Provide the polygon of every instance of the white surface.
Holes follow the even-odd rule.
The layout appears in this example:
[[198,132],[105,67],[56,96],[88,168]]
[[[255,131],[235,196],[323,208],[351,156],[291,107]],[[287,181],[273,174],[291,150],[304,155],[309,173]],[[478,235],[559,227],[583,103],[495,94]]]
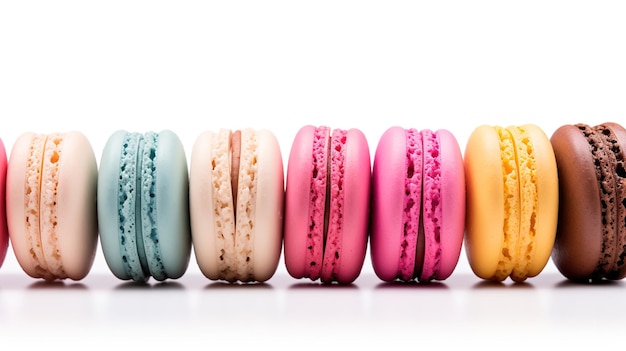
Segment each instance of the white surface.
[[26,280],[22,276],[4,273],[0,284],[0,323],[3,343],[14,344],[28,338],[33,344],[52,345],[63,340],[69,347],[76,341],[85,341],[97,347],[166,346],[200,345],[209,349],[217,345],[279,347],[283,349],[307,349],[405,345],[414,347],[483,346],[490,348],[507,344],[514,349],[567,345],[587,347],[620,341],[624,332],[623,313],[626,309],[623,283],[594,286],[573,286],[555,274],[546,274],[527,284],[491,284],[478,281],[470,274],[457,274],[442,284],[383,284],[373,275],[364,275],[352,286],[321,286],[315,283],[297,282],[285,275],[278,275],[266,285],[235,285],[207,282],[201,275],[187,275],[175,282],[143,286],[117,281],[109,275],[92,274],[80,283],[45,284]]
[[[118,129],[137,131],[172,129],[182,138],[189,156],[195,137],[204,129],[255,127],[269,129],[277,135],[286,161],[295,132],[305,124],[361,129],[367,136],[373,154],[379,137],[390,125],[451,130],[463,148],[471,131],[480,124],[538,124],[549,136],[560,124],[581,122],[595,124],[610,120],[626,124],[626,5],[617,1],[337,1],[64,1],[17,1],[0,1],[0,135],[8,150],[20,133],[79,130],[88,135],[98,159],[108,136]],[[577,345],[615,340],[626,326],[620,317],[626,309],[623,283],[582,288],[566,285],[550,261],[543,274],[521,288],[479,288],[463,254],[454,274],[441,290],[425,286],[379,288],[367,257],[363,273],[352,288],[295,289],[282,264],[269,288],[231,287],[216,289],[200,276],[193,257],[187,275],[169,289],[119,290],[99,251],[91,275],[78,285],[42,287],[23,274],[10,251],[0,273],[0,340],[13,340],[29,334],[37,326],[43,339],[84,336],[91,344],[136,345],[202,341],[210,349],[212,343],[246,343],[268,338],[294,346],[343,342],[368,345],[419,342],[464,344],[468,339],[488,345],[500,339],[528,349],[540,337],[566,337]]]

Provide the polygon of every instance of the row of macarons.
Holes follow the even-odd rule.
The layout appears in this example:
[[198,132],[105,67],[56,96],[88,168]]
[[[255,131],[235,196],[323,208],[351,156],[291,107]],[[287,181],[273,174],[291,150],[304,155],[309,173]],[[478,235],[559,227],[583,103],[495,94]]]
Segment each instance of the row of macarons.
[[565,278],[585,282],[626,277],[626,128],[609,122],[594,126],[581,123],[561,126],[549,138],[540,127],[532,124],[505,127],[480,125],[471,134],[463,152],[451,131],[391,127],[383,133],[372,156],[364,134],[357,129],[334,129],[324,126],[303,126],[295,137],[285,166],[276,136],[270,130],[203,131],[193,145],[189,165],[180,138],[171,130],[141,133],[120,130],[108,138],[98,165],[89,140],[78,131],[47,134],[24,133],[16,140],[8,156],[0,141],[0,200],[0,238],[0,266],[10,244],[20,266],[31,278],[81,280],[90,272],[99,242],[108,266],[117,279],[138,281],[178,279],[187,271],[192,251],[201,272],[209,279],[233,282],[265,282],[275,274],[282,254],[287,271],[293,278],[349,285],[361,274],[368,246],[375,274],[383,281],[442,281],[453,275],[464,246],[471,269],[480,279],[521,282],[540,274],[551,257]]

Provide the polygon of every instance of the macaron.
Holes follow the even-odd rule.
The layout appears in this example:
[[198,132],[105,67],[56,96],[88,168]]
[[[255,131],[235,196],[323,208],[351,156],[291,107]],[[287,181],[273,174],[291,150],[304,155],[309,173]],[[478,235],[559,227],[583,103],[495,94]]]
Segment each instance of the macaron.
[[281,152],[277,139],[271,131],[246,128],[241,130],[221,129],[217,131],[204,131],[197,138],[193,146],[190,165],[190,213],[194,253],[201,272],[209,279],[231,282],[265,282],[273,276],[277,269],[282,248],[282,231],[284,192],[284,172]]
[[1,139],[0,140],[0,267],[1,267],[5,259],[9,243],[9,236],[7,224],[6,207],[6,179],[8,163],[5,147]]
[[180,278],[186,271],[189,263],[191,251],[191,240],[189,214],[189,181],[186,157],[182,143],[176,134],[172,131],[138,133],[119,130],[111,135],[105,145],[100,162],[98,182],[98,199],[97,210],[101,244],[105,260],[112,273],[121,280],[132,280],[136,282],[146,282],[151,277],[158,281]]
[[307,278],[313,281],[319,280],[324,283],[350,284],[360,275],[365,258],[367,245],[370,201],[371,165],[368,144],[364,134],[358,129],[331,129],[325,126],[318,127],[307,125],[300,129],[294,139],[289,156],[286,185],[284,235],[285,264],[289,274],[296,279]]
[[386,130],[380,139],[375,153],[372,176],[371,257],[375,274],[382,280],[421,281],[444,280],[452,274],[459,260],[465,227],[465,181],[462,154],[456,139],[448,130],[441,129],[436,131],[408,129],[395,126]]
[[608,122],[593,126],[581,123],[561,126],[553,133],[551,140],[554,150],[558,167],[560,202],[558,223],[552,258],[558,270],[569,280],[585,282],[605,280],[618,280],[626,277],[626,160],[626,131],[620,124]]
[[6,207],[10,241],[17,260],[22,269],[31,277],[52,280],[62,279],[81,280],[86,276],[92,267],[96,252],[98,235],[96,210],[97,163],[91,144],[82,133],[75,131],[64,133],[38,134],[30,132],[21,134],[15,142],[12,148],[7,171],[6,190]]
[[465,244],[468,261],[473,271],[478,277],[488,280],[503,281],[509,277],[517,283],[539,274],[549,261],[556,234],[559,198],[557,170],[555,156],[550,141],[544,132],[537,125],[527,125],[502,127],[483,125],[476,128],[468,139],[464,157],[467,195]]

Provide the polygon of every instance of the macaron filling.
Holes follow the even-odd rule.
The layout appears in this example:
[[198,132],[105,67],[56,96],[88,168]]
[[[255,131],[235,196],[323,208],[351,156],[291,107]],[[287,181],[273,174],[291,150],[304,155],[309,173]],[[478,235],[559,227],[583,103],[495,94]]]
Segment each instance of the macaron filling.
[[230,176],[230,131],[226,130],[220,130],[218,135],[211,139],[211,176],[212,182],[211,186],[214,202],[213,207],[216,220],[214,226],[216,237],[216,246],[218,253],[217,267],[220,277],[228,281],[232,281],[236,280],[235,271],[236,271],[234,253],[235,229],[235,210],[233,204],[233,198],[232,179]]
[[527,278],[530,264],[534,255],[534,239],[536,235],[536,218],[538,203],[536,165],[534,148],[529,135],[522,127],[509,127],[508,129],[513,137],[515,149],[515,155],[519,177],[520,206],[519,213],[520,217],[519,222],[519,236],[517,240],[517,250],[516,255],[517,259],[511,275],[512,280],[520,282]]
[[343,207],[344,197],[343,188],[345,169],[347,131],[339,129],[335,130],[331,133],[328,127],[322,126],[315,129],[313,137],[311,173],[308,216],[309,220],[308,231],[306,241],[307,248],[306,253],[307,271],[306,276],[313,280],[320,278],[323,282],[337,281],[341,258],[341,244],[343,229]]
[[43,277],[53,279],[54,277],[48,273],[43,251],[40,234],[40,200],[41,174],[41,167],[43,160],[43,153],[46,137],[43,135],[34,135],[29,149],[27,164],[24,195],[25,197],[25,226],[28,236],[28,240],[30,248],[30,253],[33,259],[36,263],[35,270],[37,274]]
[[240,162],[237,186],[237,193],[235,207],[236,218],[235,225],[236,232],[235,239],[235,247],[237,258],[237,275],[239,280],[244,281],[250,281],[254,280],[254,252],[253,248],[255,229],[255,216],[257,188],[257,170],[258,166],[257,159],[257,137],[256,132],[248,129],[241,132],[241,143],[240,147],[230,147],[233,149],[240,149],[239,162]]
[[537,229],[537,215],[539,203],[538,193],[537,162],[535,158],[535,151],[530,134],[523,127],[511,126],[503,128],[496,125],[495,129],[499,138],[504,196],[503,238],[497,267],[492,279],[502,281],[508,277],[517,282],[521,282],[527,279],[535,254],[535,240]]
[[308,267],[308,272],[307,276],[314,281],[320,277],[323,263],[323,255],[326,237],[326,230],[328,223],[327,204],[327,193],[329,185],[329,171],[328,158],[330,145],[329,138],[330,131],[328,127],[321,126],[315,129],[313,137],[312,158],[312,174],[310,182],[310,186],[308,216],[309,220],[308,231],[306,241],[307,248],[306,253],[306,260]]
[[616,239],[612,269],[607,274],[607,279],[622,279],[626,274],[626,188],[624,185],[624,180],[626,177],[626,162],[623,149],[620,144],[620,141],[616,133],[611,129],[616,127],[614,126],[607,127],[603,126],[596,127],[604,129],[602,135],[605,137],[607,144],[614,157],[613,164],[613,174],[616,186],[616,200],[617,212],[615,222],[615,231]]
[[42,166],[41,201],[40,205],[41,211],[41,228],[48,228],[48,231],[41,233],[44,256],[48,271],[58,279],[63,279],[68,277],[64,270],[58,245],[57,227],[58,221],[57,210],[59,175],[60,159],[62,152],[63,137],[58,133],[49,135],[45,142],[44,155]]
[[592,279],[601,278],[613,270],[617,259],[617,230],[618,225],[617,220],[618,203],[617,192],[617,183],[613,173],[616,162],[616,155],[611,145],[617,145],[617,141],[610,130],[601,125],[592,128],[592,127],[582,124],[575,125],[579,128],[589,143],[593,158],[600,192],[602,227],[602,242],[601,253],[598,264],[595,270],[592,274]]
[[136,213],[141,210],[140,196],[141,182],[140,176],[141,172],[141,164],[142,158],[139,151],[143,149],[143,139],[141,135],[137,133],[127,133],[123,142],[120,160],[120,167],[118,187],[118,223],[119,227],[118,232],[122,259],[126,274],[136,281],[146,281],[148,273],[147,261],[145,257],[143,241],[143,237],[141,233],[142,224],[136,221],[142,217],[137,217]]
[[330,143],[329,163],[330,177],[329,191],[327,195],[330,199],[327,217],[328,219],[328,228],[325,235],[322,273],[321,280],[325,282],[329,282],[337,280],[339,268],[341,265],[341,244],[343,231],[344,201],[344,193],[343,189],[345,170],[347,131],[336,128],[332,133]]
[[502,171],[504,190],[504,209],[503,236],[502,249],[495,274],[495,278],[501,281],[507,278],[512,272],[517,260],[517,243],[519,235],[519,208],[520,204],[519,183],[519,176],[515,153],[514,141],[512,136],[508,130],[500,127],[495,127],[499,137]]
[[616,185],[617,215],[615,223],[617,240],[615,247],[614,257],[614,263],[611,272],[607,273],[607,278],[612,279],[623,279],[626,275],[626,188],[624,185],[624,180],[626,177],[626,162],[623,149],[620,145],[620,141],[612,130],[608,128],[610,133],[603,133],[610,144],[610,149],[613,153],[615,157],[613,169],[613,173]]
[[[35,268],[36,274],[47,280],[61,279],[66,277],[63,267],[57,243],[56,225],[58,224],[56,210],[60,149],[62,139],[58,134],[48,135],[35,134],[32,138],[28,155],[25,185],[25,227],[27,231],[31,257],[36,263]],[[47,227],[43,224],[49,224],[50,230],[44,233],[41,229]]]
[[[231,163],[230,171],[231,183],[232,194],[233,200],[233,204],[237,204],[237,195],[238,189],[239,173],[241,153],[241,131],[234,131],[231,135],[230,143]],[[234,214],[236,220],[236,211]]]
[[257,146],[256,133],[251,130],[237,131],[233,132],[224,129],[220,131],[216,137],[212,138],[211,155],[212,188],[214,201],[216,244],[218,255],[217,265],[220,278],[229,281],[252,281],[254,277],[254,263],[253,250],[255,223],[254,219],[255,214],[257,171]]
[[439,141],[437,135],[429,130],[422,130],[422,136],[424,155],[423,182],[423,200],[422,219],[424,247],[423,260],[423,264],[419,274],[419,279],[423,281],[430,281],[438,274],[441,263],[441,220],[442,216],[441,195],[441,158]]
[[143,138],[143,146],[141,154],[138,158],[141,175],[138,180],[140,183],[138,188],[141,192],[138,205],[139,205],[141,217],[141,226],[137,226],[138,250],[143,269],[147,266],[150,273],[155,279],[162,281],[167,278],[161,255],[159,241],[156,194],[156,157],[158,146],[158,134],[153,132],[147,132]]
[[416,129],[409,129],[404,132],[406,132],[406,166],[404,188],[403,212],[402,216],[403,228],[398,271],[398,277],[406,281],[410,280],[420,273],[423,264],[424,246],[418,252],[418,236],[421,220],[422,186],[422,166],[423,162],[422,141],[422,136]]
[[139,133],[126,133],[123,143],[119,166],[118,199],[118,233],[120,242],[121,254],[126,273],[135,281],[146,281],[150,275],[159,280],[167,279],[163,263],[159,242],[156,194],[156,163],[158,143],[158,133],[149,132],[143,135]]

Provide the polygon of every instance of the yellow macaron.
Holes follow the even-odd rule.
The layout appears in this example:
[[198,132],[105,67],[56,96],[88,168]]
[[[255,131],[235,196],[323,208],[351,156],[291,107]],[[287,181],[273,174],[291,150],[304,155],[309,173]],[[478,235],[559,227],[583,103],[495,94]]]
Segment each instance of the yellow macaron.
[[540,273],[549,260],[555,237],[558,211],[558,180],[555,156],[549,139],[539,127],[530,124],[504,127],[483,125],[476,128],[468,138],[464,158],[466,177],[467,205],[465,246],[470,266],[478,277],[489,280],[503,281],[508,277],[517,282],[521,282]]

